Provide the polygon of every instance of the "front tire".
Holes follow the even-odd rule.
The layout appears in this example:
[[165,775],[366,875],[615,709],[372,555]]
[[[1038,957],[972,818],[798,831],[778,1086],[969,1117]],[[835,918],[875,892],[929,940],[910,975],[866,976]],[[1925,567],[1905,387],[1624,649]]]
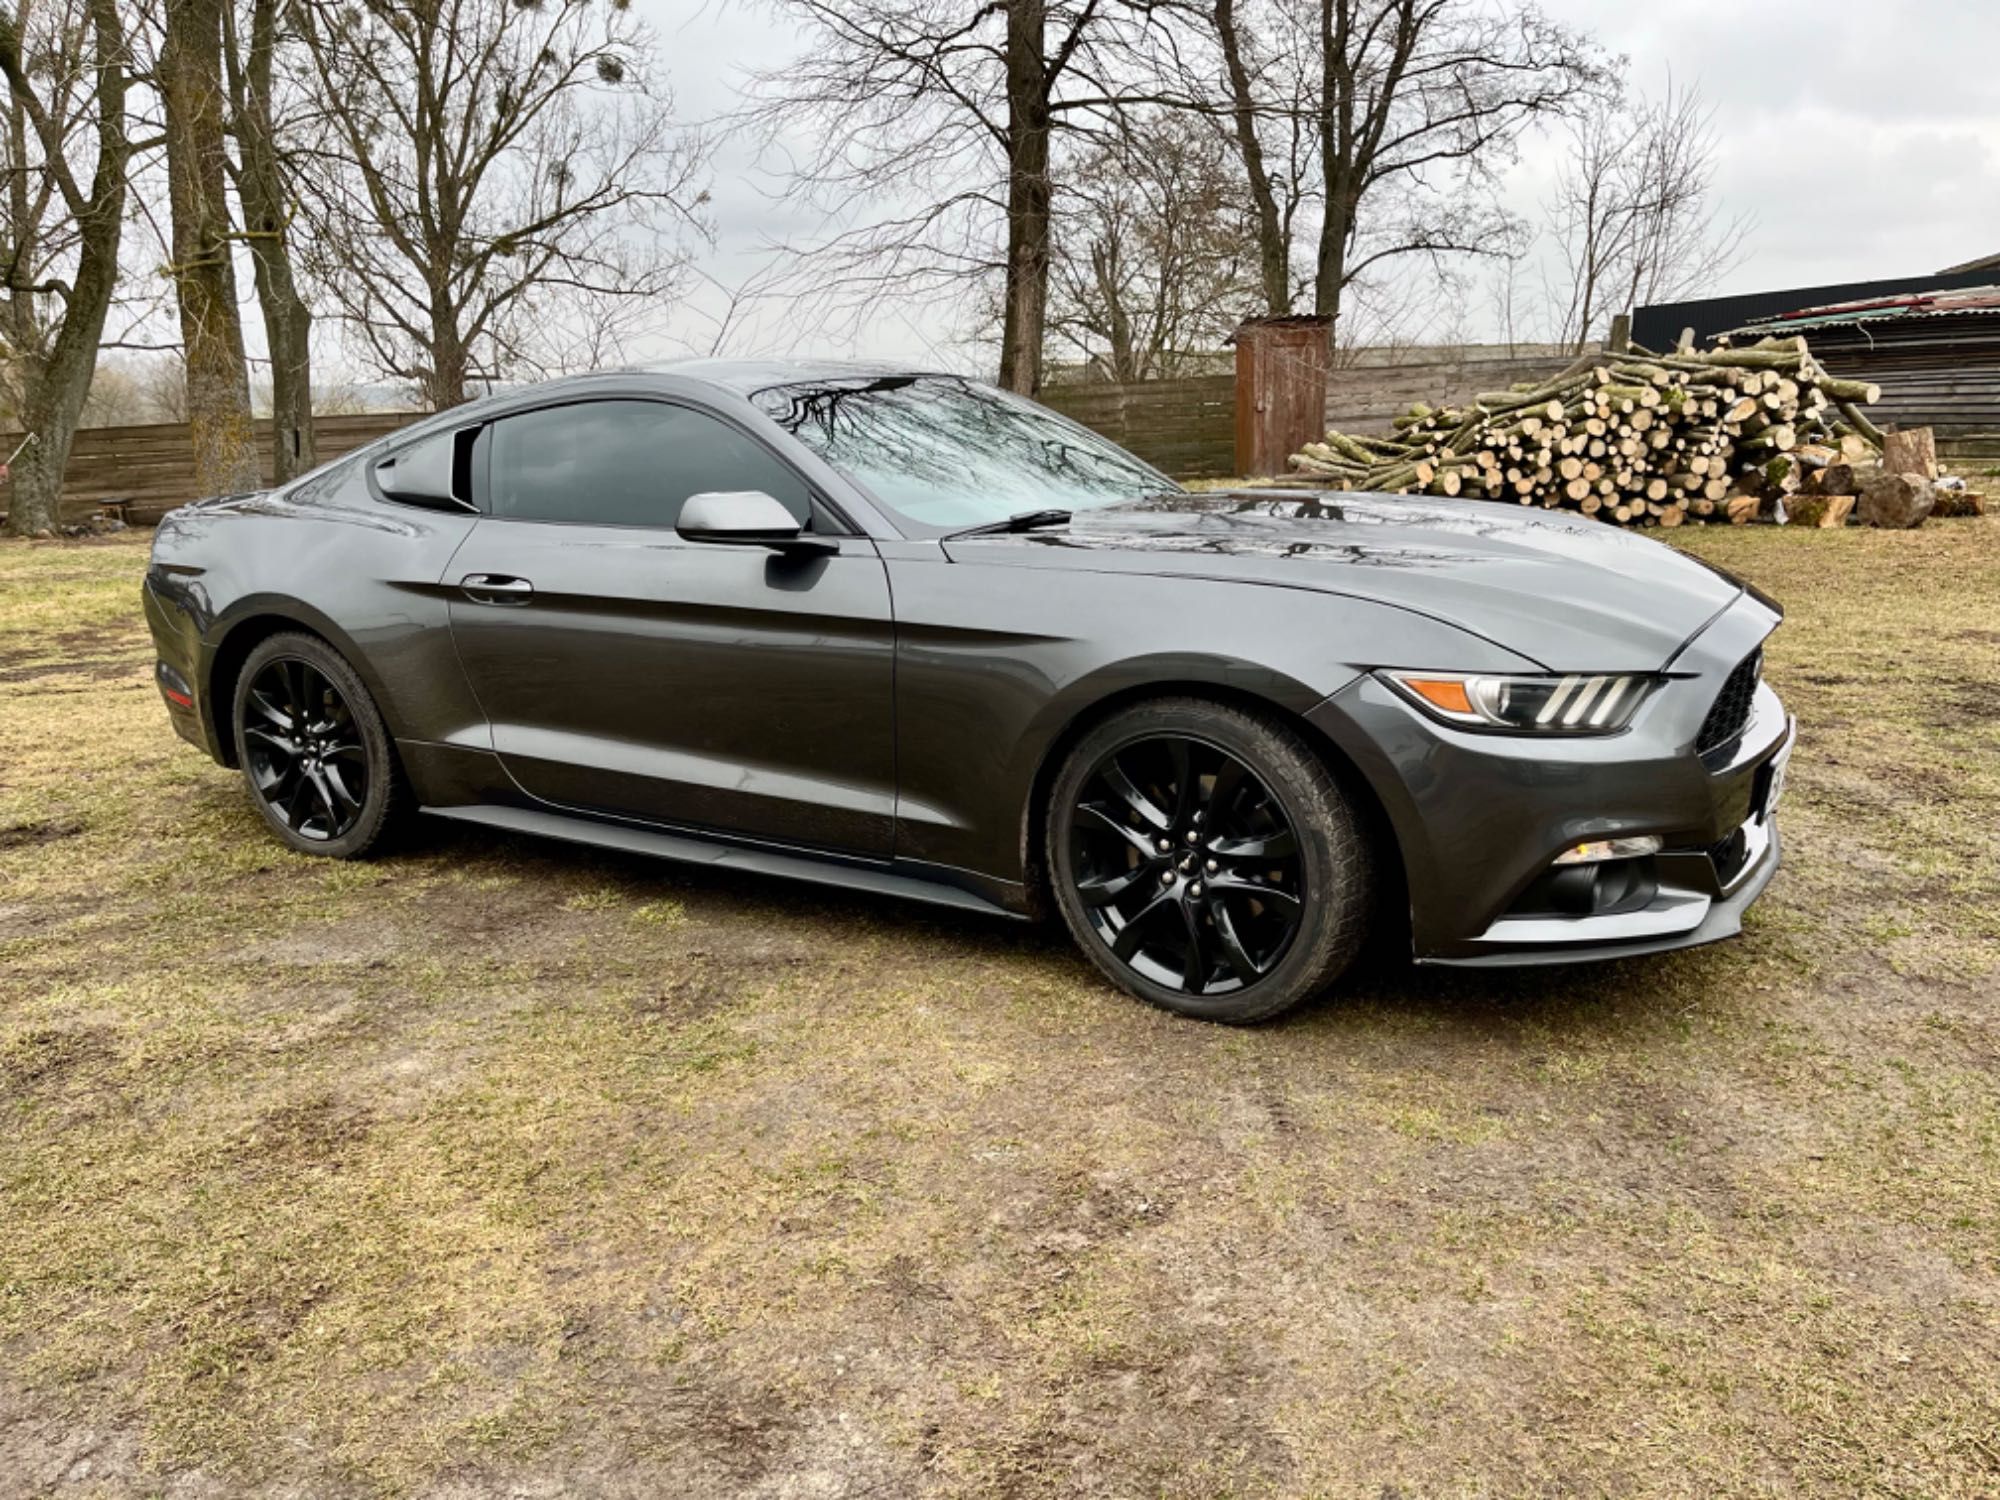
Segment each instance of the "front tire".
[[345,660],[318,636],[285,632],[257,644],[238,675],[232,708],[236,754],[253,804],[278,838],[297,852],[335,859],[359,859],[379,847],[398,821],[407,799],[402,775],[384,722],[361,680]]
[[1323,990],[1345,970],[1362,945],[1374,898],[1370,849],[1353,804],[1324,762],[1298,734],[1274,718],[1199,699],[1167,699],[1133,706],[1089,730],[1073,749],[1055,781],[1048,814],[1047,846],[1056,902],[1075,941],[1102,972],[1129,994],[1185,1016],[1237,1025],[1266,1019]]

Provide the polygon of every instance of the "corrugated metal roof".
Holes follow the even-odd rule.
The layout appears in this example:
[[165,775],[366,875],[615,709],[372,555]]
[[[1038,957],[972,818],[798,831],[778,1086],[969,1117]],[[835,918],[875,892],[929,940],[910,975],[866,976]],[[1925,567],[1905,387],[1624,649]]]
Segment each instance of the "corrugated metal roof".
[[2000,285],[1930,293],[1917,292],[1878,299],[1806,308],[1762,318],[1730,331],[1730,335],[1761,335],[1814,327],[1851,326],[1909,319],[1937,318],[2000,312]]

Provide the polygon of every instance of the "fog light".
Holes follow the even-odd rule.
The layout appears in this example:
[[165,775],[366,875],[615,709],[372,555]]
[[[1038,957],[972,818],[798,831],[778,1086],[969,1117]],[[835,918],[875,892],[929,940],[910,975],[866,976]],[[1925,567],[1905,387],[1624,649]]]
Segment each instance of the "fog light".
[[1557,866],[1594,864],[1608,861],[1648,856],[1658,853],[1663,845],[1659,836],[1638,836],[1581,843],[1558,856],[1553,863]]

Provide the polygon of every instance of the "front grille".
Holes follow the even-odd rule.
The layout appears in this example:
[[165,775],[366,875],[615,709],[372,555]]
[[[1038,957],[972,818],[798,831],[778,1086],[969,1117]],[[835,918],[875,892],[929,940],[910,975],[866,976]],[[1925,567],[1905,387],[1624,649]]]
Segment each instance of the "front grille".
[[1761,648],[1749,656],[1732,671],[1703,723],[1695,745],[1697,754],[1706,754],[1738,738],[1749,721],[1755,693],[1761,675],[1762,653]]

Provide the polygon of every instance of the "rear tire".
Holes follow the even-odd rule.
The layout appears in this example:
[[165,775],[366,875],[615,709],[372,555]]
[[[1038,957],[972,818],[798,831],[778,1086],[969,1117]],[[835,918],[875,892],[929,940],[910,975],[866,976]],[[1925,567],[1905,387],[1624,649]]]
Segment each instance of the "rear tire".
[[1047,818],[1047,852],[1056,902],[1075,941],[1109,979],[1135,997],[1185,1016],[1237,1025],[1266,1019],[1325,989],[1346,969],[1364,943],[1374,897],[1372,854],[1354,805],[1326,764],[1296,732],[1274,718],[1193,697],[1152,701],[1118,712],[1086,733],[1067,757],[1053,787]]
[[231,714],[236,751],[251,801],[277,837],[296,852],[335,859],[356,859],[380,848],[401,821],[409,800],[404,778],[382,717],[357,674],[333,648],[316,636],[289,632],[271,636],[252,649],[237,678]]

